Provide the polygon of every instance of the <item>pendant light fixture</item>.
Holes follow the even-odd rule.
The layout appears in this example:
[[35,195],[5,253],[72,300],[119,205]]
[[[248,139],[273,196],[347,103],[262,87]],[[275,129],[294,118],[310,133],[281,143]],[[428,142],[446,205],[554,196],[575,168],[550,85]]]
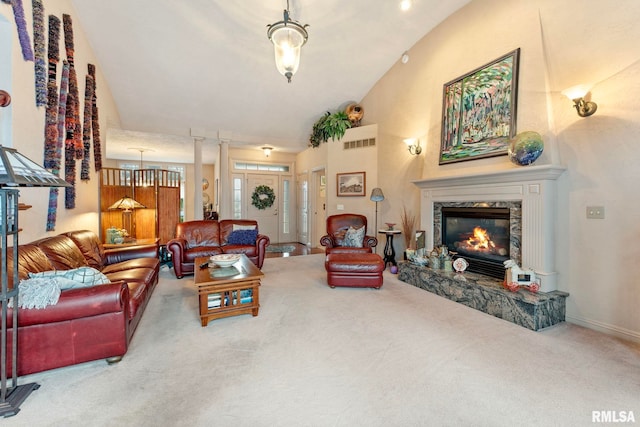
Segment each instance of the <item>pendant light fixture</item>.
[[306,28],[308,25],[302,25],[297,22],[290,19],[289,8],[289,1],[287,0],[287,9],[284,10],[284,19],[268,26],[267,34],[270,41],[274,44],[276,67],[281,74],[286,77],[289,83],[299,67],[301,48],[307,41],[308,35]]

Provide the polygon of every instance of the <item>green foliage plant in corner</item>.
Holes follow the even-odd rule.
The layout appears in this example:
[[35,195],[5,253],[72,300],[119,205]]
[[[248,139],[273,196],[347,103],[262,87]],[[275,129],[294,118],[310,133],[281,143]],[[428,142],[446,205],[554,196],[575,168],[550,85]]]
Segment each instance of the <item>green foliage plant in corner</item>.
[[315,122],[309,140],[311,146],[315,148],[319,146],[321,142],[326,142],[331,138],[338,140],[343,137],[347,129],[351,127],[351,124],[345,111],[339,111],[332,114],[327,112]]

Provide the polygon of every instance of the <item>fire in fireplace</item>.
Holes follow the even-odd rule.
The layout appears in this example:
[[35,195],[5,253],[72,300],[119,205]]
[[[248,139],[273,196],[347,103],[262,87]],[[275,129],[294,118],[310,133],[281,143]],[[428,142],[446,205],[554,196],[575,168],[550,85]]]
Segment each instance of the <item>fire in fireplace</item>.
[[442,207],[442,243],[447,246],[449,250],[465,258],[470,263],[467,270],[498,278],[503,278],[505,269],[503,263],[510,258],[510,213],[509,208],[490,207]]

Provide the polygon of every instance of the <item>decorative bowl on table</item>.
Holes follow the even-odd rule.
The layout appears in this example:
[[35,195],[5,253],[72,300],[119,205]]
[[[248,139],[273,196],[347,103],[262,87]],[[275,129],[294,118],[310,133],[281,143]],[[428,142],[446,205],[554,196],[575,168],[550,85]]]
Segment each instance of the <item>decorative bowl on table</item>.
[[393,230],[395,225],[397,224],[393,223],[386,222],[385,224],[387,225],[388,229],[389,230]]
[[239,254],[217,254],[219,255],[214,255],[210,257],[210,262],[211,262],[219,267],[228,267],[234,264],[240,259],[241,255]]

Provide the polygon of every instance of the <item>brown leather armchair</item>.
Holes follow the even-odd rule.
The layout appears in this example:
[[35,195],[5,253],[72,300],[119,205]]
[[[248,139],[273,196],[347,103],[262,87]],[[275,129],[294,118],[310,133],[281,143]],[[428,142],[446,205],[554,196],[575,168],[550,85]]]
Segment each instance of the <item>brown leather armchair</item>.
[[[376,237],[366,235],[367,220],[366,216],[357,214],[340,214],[329,216],[326,221],[326,228],[327,234],[320,239],[321,245],[326,247],[325,254],[336,253],[373,253],[373,248],[377,246],[377,241]],[[358,229],[363,226],[365,227],[365,234],[362,247],[358,247],[344,246],[343,241],[347,230],[351,227]]]

